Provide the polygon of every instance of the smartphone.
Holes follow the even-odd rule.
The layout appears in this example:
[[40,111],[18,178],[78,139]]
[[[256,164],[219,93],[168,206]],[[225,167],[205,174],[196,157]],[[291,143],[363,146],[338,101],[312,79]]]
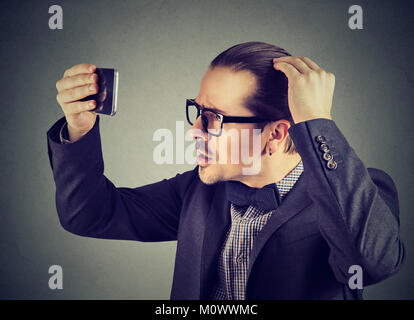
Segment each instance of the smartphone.
[[96,107],[88,111],[93,111],[97,113],[111,116],[115,116],[117,105],[117,100],[118,82],[119,74],[116,69],[106,68],[96,68],[95,72],[98,76],[98,92],[94,94],[79,100],[83,101],[92,100],[92,99],[96,101]]

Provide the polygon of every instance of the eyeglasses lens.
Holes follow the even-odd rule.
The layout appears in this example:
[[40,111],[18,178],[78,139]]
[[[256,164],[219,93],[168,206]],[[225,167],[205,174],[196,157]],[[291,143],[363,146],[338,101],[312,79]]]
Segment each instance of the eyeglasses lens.
[[[213,112],[209,111],[202,111],[201,113],[201,117],[203,128],[205,131],[209,131],[213,133],[218,133],[220,129],[221,125],[221,120],[220,116],[219,116]],[[188,109],[188,116],[191,123],[192,124],[194,124],[199,116],[201,112],[197,110],[199,109],[194,105],[190,105]]]

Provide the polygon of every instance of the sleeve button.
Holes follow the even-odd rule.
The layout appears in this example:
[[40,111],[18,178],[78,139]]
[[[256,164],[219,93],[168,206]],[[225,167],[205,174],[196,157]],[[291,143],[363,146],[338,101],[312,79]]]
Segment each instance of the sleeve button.
[[315,138],[316,142],[320,143],[324,143],[326,142],[326,138],[324,136],[320,135],[319,135]]
[[331,170],[335,170],[337,167],[337,162],[332,159],[328,161],[327,164],[327,168]]
[[324,160],[328,161],[332,159],[333,159],[333,157],[331,153],[325,152],[322,157],[323,157]]
[[320,145],[319,148],[321,151],[325,152],[325,153],[329,151],[329,147],[328,145],[323,143],[323,144]]

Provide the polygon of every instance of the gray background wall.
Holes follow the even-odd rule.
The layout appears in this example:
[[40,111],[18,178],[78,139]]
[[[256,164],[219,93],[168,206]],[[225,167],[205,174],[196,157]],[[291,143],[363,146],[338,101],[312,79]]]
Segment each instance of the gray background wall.
[[[115,67],[120,71],[119,112],[114,118],[101,117],[101,130],[106,176],[118,186],[137,187],[191,169],[192,165],[156,165],[152,159],[152,150],[158,142],[151,141],[156,128],[169,128],[175,132],[175,120],[185,120],[184,101],[198,93],[200,81],[209,63],[218,53],[235,44],[247,41],[264,41],[284,47],[294,55],[308,56],[326,70],[336,74],[336,86],[333,104],[333,118],[367,167],[381,168],[392,176],[399,190],[401,217],[401,237],[405,241],[408,257],[406,264],[400,273],[377,285],[366,288],[366,299],[406,299],[414,297],[412,212],[413,202],[413,148],[412,109],[414,73],[413,24],[408,22],[414,7],[412,1],[208,1],[0,1],[1,72],[1,129],[0,276],[0,297],[26,299],[169,299],[176,246],[176,242],[146,243],[92,239],[76,236],[65,231],[59,224],[54,201],[55,187],[47,156],[46,131],[63,114],[55,99],[56,93],[55,83],[71,65],[84,62],[103,67]],[[353,31],[348,28],[348,7],[358,3],[364,8],[364,30]],[[48,287],[48,267],[53,264],[62,265],[64,275],[64,289],[52,291]],[[64,29],[53,31],[48,28],[48,9],[54,3],[63,7]]]

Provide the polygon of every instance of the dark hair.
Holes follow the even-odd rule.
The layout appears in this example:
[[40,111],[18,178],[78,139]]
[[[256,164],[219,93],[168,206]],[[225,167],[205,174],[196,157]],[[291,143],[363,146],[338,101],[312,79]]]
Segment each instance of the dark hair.
[[[283,72],[273,69],[273,58],[292,55],[284,49],[264,42],[245,42],[233,46],[219,54],[210,64],[209,68],[212,69],[219,66],[228,67],[235,72],[243,70],[249,71],[255,76],[257,85],[256,91],[246,99],[244,103],[246,108],[256,115],[265,119],[271,119],[260,124],[259,126],[262,130],[265,125],[272,121],[283,119],[288,120],[292,126],[294,123],[289,109],[288,100],[288,81]],[[288,153],[293,153],[297,152],[291,139],[288,135],[286,142],[286,147],[284,151]]]

